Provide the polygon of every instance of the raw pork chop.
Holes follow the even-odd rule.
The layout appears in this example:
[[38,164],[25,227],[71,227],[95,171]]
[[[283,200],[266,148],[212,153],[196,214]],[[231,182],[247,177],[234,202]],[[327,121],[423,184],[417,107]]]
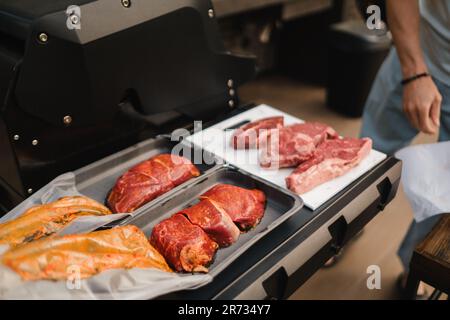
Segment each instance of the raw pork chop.
[[286,183],[288,188],[298,194],[303,194],[328,181],[343,175],[356,166],[369,154],[372,148],[372,140],[368,138],[361,139],[347,138],[342,139],[327,140],[318,147],[313,157],[300,165],[291,175],[286,178]]
[[132,168],[118,179],[107,200],[108,207],[115,213],[130,213],[161,195],[192,178],[200,175],[199,170],[186,158],[168,154],[161,154],[139,164]]
[[205,199],[195,205],[179,212],[187,216],[191,223],[200,227],[208,234],[210,238],[216,242],[222,247],[228,246],[236,242],[239,237],[240,232],[230,217],[220,206],[210,199]]
[[272,130],[268,137],[265,145],[262,145],[262,151],[260,157],[260,163],[263,168],[279,168],[294,167],[312,157],[317,146],[324,141],[328,139],[334,139],[338,137],[337,132],[329,126],[321,123],[313,122],[307,122],[284,127],[278,130]]
[[241,230],[245,231],[257,226],[263,217],[265,209],[266,198],[263,192],[257,189],[251,190],[246,189],[231,185],[223,184],[219,184],[214,187],[201,196],[201,199],[207,199],[211,200],[218,205],[229,215],[232,220]]
[[246,149],[257,148],[259,145],[259,138],[263,139],[266,133],[271,129],[278,129],[284,126],[284,118],[281,116],[278,117],[274,117],[262,119],[257,121],[246,124],[235,131],[232,137],[231,143],[234,149]]
[[207,268],[211,263],[218,248],[218,244],[210,239],[204,231],[198,226],[191,224],[187,218],[181,214],[175,214],[170,218],[163,221],[154,227],[150,240],[152,245],[164,256],[166,260],[175,270],[180,272],[184,271],[189,272],[208,272]]

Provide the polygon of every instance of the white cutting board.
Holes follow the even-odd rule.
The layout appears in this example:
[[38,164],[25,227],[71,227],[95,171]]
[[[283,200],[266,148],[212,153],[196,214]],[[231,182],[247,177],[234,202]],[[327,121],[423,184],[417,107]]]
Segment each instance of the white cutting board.
[[[259,166],[259,150],[234,150],[229,143],[234,130],[225,130],[245,121],[253,121],[272,116],[284,116],[285,124],[288,125],[304,121],[267,105],[261,105],[235,116],[202,131],[200,131],[187,138],[187,140],[233,165],[269,181],[286,189],[285,179],[295,168],[275,170],[270,170],[264,169]],[[364,174],[383,161],[387,156],[379,151],[372,150],[368,157],[363,160],[358,166],[352,169],[346,174],[319,186],[307,193],[301,195],[305,205],[311,209],[315,210]]]

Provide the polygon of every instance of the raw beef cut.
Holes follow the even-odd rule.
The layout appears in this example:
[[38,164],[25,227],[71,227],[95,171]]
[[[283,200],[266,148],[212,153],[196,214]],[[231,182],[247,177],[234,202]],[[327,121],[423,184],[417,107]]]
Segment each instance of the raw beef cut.
[[184,271],[189,272],[208,272],[207,268],[212,262],[215,254],[218,248],[218,244],[210,239],[206,233],[198,226],[191,224],[187,218],[181,214],[175,214],[170,218],[163,221],[154,227],[151,237],[151,242],[175,270],[180,272]]
[[81,280],[111,269],[153,268],[168,272],[172,272],[165,260],[151,245],[143,232],[135,226],[124,226],[108,230],[76,235],[58,236],[45,239],[22,245],[6,252],[2,258],[2,262],[21,276],[23,280],[64,280],[74,275],[70,271],[71,267],[76,266]]
[[262,150],[260,157],[260,163],[262,167],[277,169],[279,168],[294,167],[313,156],[315,149],[319,144],[328,139],[334,139],[338,137],[337,132],[329,126],[321,123],[313,122],[308,122],[284,127],[278,130],[272,130],[267,139],[266,143],[260,146]]
[[347,138],[341,139],[327,140],[318,146],[313,157],[300,165],[291,175],[286,178],[287,187],[294,192],[298,194],[303,194],[326,182],[335,178],[341,176],[360,163],[364,158],[368,156],[372,148],[372,140],[368,138],[361,139]]
[[200,172],[188,159],[170,154],[161,154],[139,164],[132,168],[118,179],[107,199],[107,204],[112,211],[118,213],[130,213],[152,200],[194,177],[200,176]]
[[184,214],[189,219],[191,223],[200,227],[208,234],[210,238],[219,244],[219,246],[224,247],[231,245],[239,239],[240,232],[228,214],[220,206],[210,199],[206,199],[201,201],[197,204],[189,208],[182,210],[180,213]]
[[266,135],[270,129],[278,129],[284,126],[284,118],[281,116],[278,117],[274,117],[262,119],[257,121],[246,124],[235,131],[232,137],[231,144],[236,149],[246,149],[257,148],[259,145],[259,139],[264,139]]
[[81,196],[73,196],[71,197],[63,197],[56,201],[46,204],[34,206],[26,211],[20,216],[13,220],[0,224],[0,245],[7,244],[14,246],[33,241],[49,236],[59,231],[76,219],[83,216],[102,216],[112,214],[109,209],[97,202],[89,198]]
[[246,231],[257,226],[263,217],[265,209],[266,198],[263,192],[257,189],[251,190],[246,189],[231,185],[223,184],[219,184],[214,187],[201,196],[201,199],[207,199],[212,201],[219,206],[229,215],[232,220],[241,230]]

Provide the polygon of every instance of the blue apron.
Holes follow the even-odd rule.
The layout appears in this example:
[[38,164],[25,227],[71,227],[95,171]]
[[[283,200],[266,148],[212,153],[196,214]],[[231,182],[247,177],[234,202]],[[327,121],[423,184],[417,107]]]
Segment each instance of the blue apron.
[[[400,62],[395,48],[393,48],[380,69],[365,106],[363,118],[363,124],[361,133],[361,137],[371,137],[374,142],[374,148],[378,150],[392,155],[397,151],[409,145],[419,132],[411,125],[403,112],[402,101],[403,90],[401,84],[402,76]],[[398,252],[400,258],[406,270],[408,270],[410,260],[414,249],[431,230],[441,216],[433,216],[421,222],[413,221]],[[450,141],[450,87],[442,82],[434,78],[435,83],[439,90],[443,98],[441,109],[441,125],[439,135],[439,141]]]

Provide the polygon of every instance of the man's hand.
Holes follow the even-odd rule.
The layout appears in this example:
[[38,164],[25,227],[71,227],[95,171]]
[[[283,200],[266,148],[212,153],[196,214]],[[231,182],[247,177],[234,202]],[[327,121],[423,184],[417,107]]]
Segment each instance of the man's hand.
[[442,97],[439,92],[438,89],[430,76],[425,78],[421,78],[405,85],[403,93],[403,108],[406,115],[412,125],[420,131],[429,134],[434,134],[439,131],[440,123],[440,114]]
[[[420,42],[420,17],[418,0],[388,0],[387,3],[389,24],[394,40],[401,64],[403,78],[407,79],[415,75],[428,72]],[[439,122],[442,97],[433,81],[430,77],[418,79],[409,83],[404,86],[403,99],[403,107],[406,115],[412,125],[419,130],[425,133],[432,134],[437,133],[440,125]]]

